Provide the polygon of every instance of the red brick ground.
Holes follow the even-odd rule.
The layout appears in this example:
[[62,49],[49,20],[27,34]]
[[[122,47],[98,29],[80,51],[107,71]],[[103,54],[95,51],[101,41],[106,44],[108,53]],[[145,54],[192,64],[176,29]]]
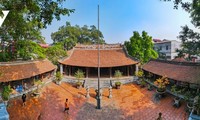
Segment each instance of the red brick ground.
[[[113,98],[109,99],[108,96],[108,89],[103,89],[102,108],[103,109],[99,110],[95,109],[96,105],[96,102],[94,89],[91,89],[90,92],[91,97],[88,99],[85,98],[86,90],[82,88],[83,89],[77,89],[66,83],[63,83],[59,86],[53,83],[51,83],[44,88],[42,96],[36,99],[29,96],[28,97],[27,103],[25,107],[22,107],[22,102],[20,98],[15,99],[10,101],[8,109],[9,114],[11,120],[38,120],[36,119],[45,120],[125,120],[123,119],[130,120],[155,120],[157,117],[159,112],[162,112],[165,120],[186,120],[188,116],[185,111],[185,107],[184,103],[179,109],[172,107],[173,97],[169,95],[159,101],[156,101],[152,98],[156,91],[149,91],[145,88],[141,88],[136,85],[131,84],[127,85],[123,85],[120,90],[113,89]],[[70,107],[69,114],[63,112],[64,108],[64,103],[66,98],[68,98],[70,103]]]

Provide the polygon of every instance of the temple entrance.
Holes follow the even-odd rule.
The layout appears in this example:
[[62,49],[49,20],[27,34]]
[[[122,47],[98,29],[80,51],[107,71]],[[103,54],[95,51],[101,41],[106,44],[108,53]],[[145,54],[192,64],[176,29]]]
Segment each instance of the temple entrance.
[[[110,67],[100,68],[100,77],[103,78],[110,78],[114,77],[115,71],[118,70],[121,72],[122,72],[122,76],[124,77],[129,76],[133,76],[135,71],[135,65],[131,65],[129,66],[124,66],[114,67]],[[68,76],[72,76],[73,77],[78,69],[82,70],[84,73],[86,78],[97,78],[98,76],[98,68],[96,67],[84,67],[68,66],[64,66],[64,74]]]
[[91,78],[96,78],[98,75],[98,68],[88,68],[88,77]]

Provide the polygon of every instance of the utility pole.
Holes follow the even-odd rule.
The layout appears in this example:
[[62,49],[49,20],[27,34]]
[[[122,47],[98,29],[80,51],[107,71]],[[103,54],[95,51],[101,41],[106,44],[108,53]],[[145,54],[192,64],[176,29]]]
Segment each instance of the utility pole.
[[95,108],[100,109],[101,109],[101,102],[100,89],[100,46],[99,33],[99,3],[98,5],[98,85],[97,98],[96,97],[97,101],[97,107]]

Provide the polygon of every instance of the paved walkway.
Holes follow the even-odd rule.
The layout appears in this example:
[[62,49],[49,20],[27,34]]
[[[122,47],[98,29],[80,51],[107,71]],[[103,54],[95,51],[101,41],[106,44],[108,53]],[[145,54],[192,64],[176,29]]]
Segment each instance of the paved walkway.
[[[172,107],[173,97],[169,95],[159,101],[155,101],[152,96],[155,94],[155,91],[149,91],[145,88],[141,88],[136,85],[131,84],[127,85],[123,85],[120,90],[113,89],[113,98],[109,99],[107,94],[109,94],[108,89],[103,89],[102,108],[103,109],[99,110],[95,109],[96,105],[95,93],[94,89],[90,89],[91,93],[90,92],[91,97],[88,99],[85,98],[86,90],[82,88],[83,89],[77,89],[69,84],[63,83],[59,86],[53,83],[51,83],[43,89],[43,94],[38,98],[33,98],[29,96],[27,102],[26,106],[22,107],[22,103],[21,98],[17,98],[10,101],[8,109],[10,116],[10,120],[38,120],[36,119],[43,120],[155,120],[157,117],[159,112],[163,113],[164,120],[186,120],[188,116],[185,112],[185,107],[184,103],[179,109]],[[64,108],[64,103],[66,98],[68,98],[70,103],[70,107],[69,114],[63,112]]]

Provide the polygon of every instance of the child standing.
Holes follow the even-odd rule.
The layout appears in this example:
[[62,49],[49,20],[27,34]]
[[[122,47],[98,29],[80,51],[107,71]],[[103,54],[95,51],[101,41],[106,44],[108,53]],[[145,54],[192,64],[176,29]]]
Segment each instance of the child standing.
[[64,112],[66,112],[66,110],[68,115],[69,113],[69,106],[68,99],[66,99],[65,103],[65,107]]
[[23,106],[25,106],[26,100],[26,95],[24,93],[22,96]]

